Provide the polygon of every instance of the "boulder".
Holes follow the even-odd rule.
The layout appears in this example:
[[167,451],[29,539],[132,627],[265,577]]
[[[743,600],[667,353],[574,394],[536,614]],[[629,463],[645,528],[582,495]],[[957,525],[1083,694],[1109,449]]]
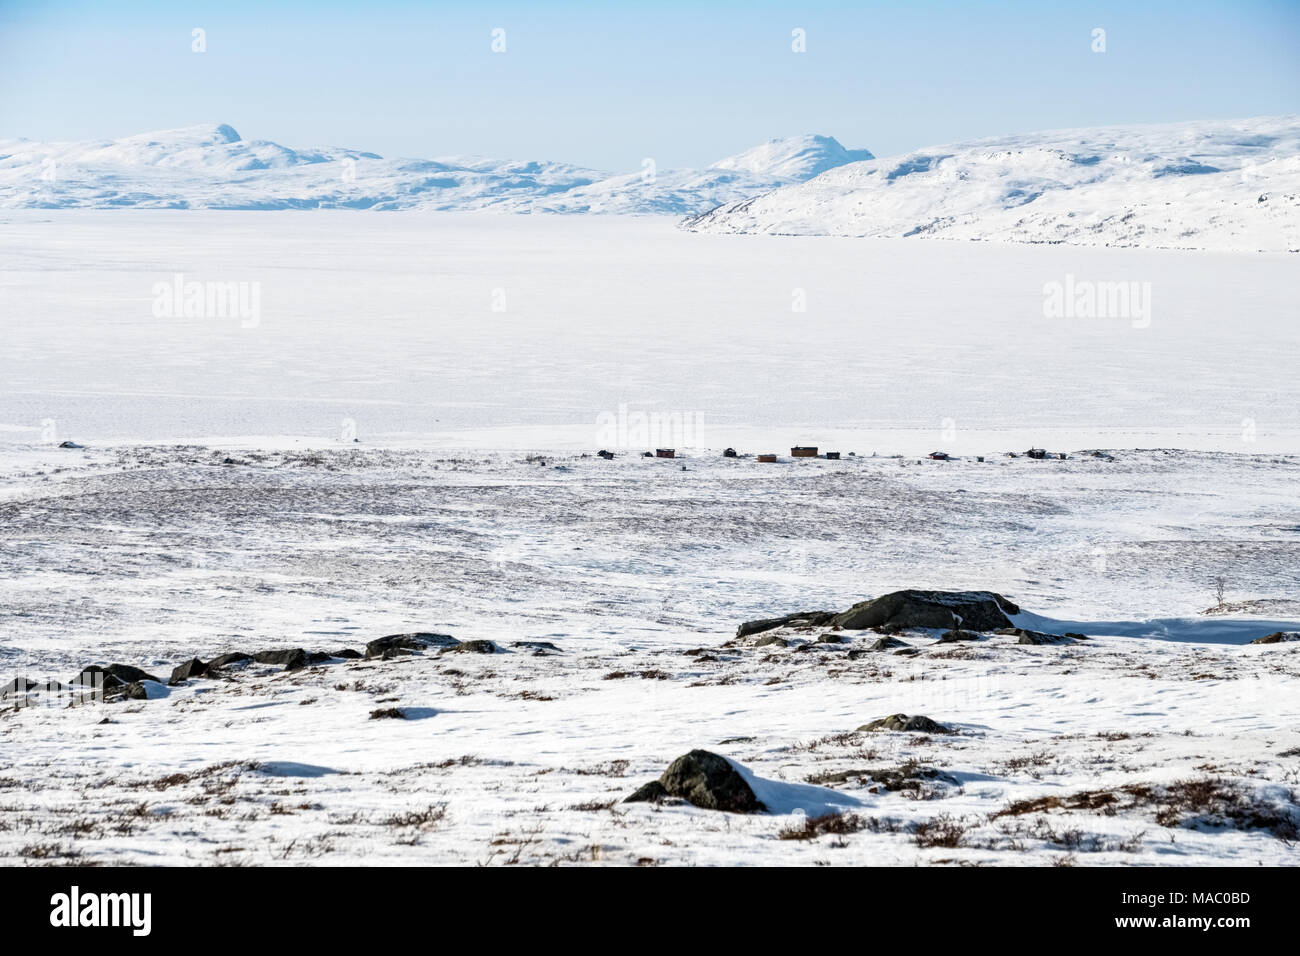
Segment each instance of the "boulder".
[[832,632],[826,632],[819,636],[816,643],[827,644],[834,644],[847,643],[851,642],[851,638]]
[[213,658],[208,662],[208,667],[209,671],[214,669],[228,666],[232,664],[247,662],[253,660],[252,655],[241,652],[229,652]]
[[112,664],[105,667],[97,665],[87,665],[78,677],[73,679],[72,683],[92,684],[96,682],[94,676],[97,672],[104,674],[104,687],[117,686],[109,683],[108,678],[112,677],[117,684],[128,684],[143,680],[147,680],[162,684],[162,680],[134,666],[121,664]]
[[442,653],[451,653],[455,652],[464,653],[495,654],[501,650],[492,640],[472,640],[458,643],[443,649]]
[[126,688],[125,695],[128,699],[139,700],[150,700],[168,697],[169,692],[166,686],[160,682],[150,679],[129,683]]
[[909,646],[903,641],[893,637],[887,636],[878,639],[870,646],[869,650],[873,652],[882,652],[897,649],[908,648]]
[[989,631],[1012,625],[1007,615],[1019,613],[1019,608],[1002,596],[989,591],[948,591],[904,590],[859,603],[830,619],[830,623],[849,629],[884,628],[892,627],[961,629],[979,631]]
[[308,652],[301,648],[281,649],[260,651],[253,655],[253,660],[258,663],[283,666],[287,670],[294,670],[326,662],[331,659],[330,655],[320,652]]
[[203,677],[208,673],[209,665],[197,658],[192,658],[174,668],[167,684],[176,685],[193,678]]
[[355,649],[349,648],[344,648],[334,652],[331,656],[336,659],[355,660],[363,658],[363,654]]
[[659,780],[638,789],[624,802],[639,802],[663,799],[668,796],[681,798],[698,807],[737,813],[762,812],[766,809],[740,774],[727,759],[711,752],[695,749],[673,761]]
[[391,659],[393,652],[419,652],[433,648],[446,648],[458,645],[459,641],[450,635],[428,632],[412,632],[386,636],[368,642],[366,646],[365,659],[369,660],[377,658]]
[[755,642],[754,647],[778,646],[783,648],[789,646],[789,641],[777,635],[767,635]]
[[1300,641],[1300,632],[1289,632],[1279,631],[1251,641],[1250,644],[1258,644],[1262,645]]
[[872,721],[857,728],[857,732],[865,732],[892,731],[937,734],[949,734],[954,733],[951,729],[927,717],[921,715],[909,716],[905,714],[895,714]]
[[542,655],[550,653],[562,653],[561,649],[553,643],[544,641],[525,640],[521,641],[512,642],[512,646],[532,651],[536,655]]
[[38,686],[37,682],[25,677],[18,677],[0,686],[0,696],[15,693],[23,693]]
[[821,626],[828,622],[833,616],[833,612],[823,611],[802,611],[775,618],[754,620],[742,623],[737,629],[736,636],[741,638],[784,626]]
[[983,635],[973,631],[958,629],[954,629],[944,632],[940,637],[938,643],[950,643],[970,641],[978,641]]

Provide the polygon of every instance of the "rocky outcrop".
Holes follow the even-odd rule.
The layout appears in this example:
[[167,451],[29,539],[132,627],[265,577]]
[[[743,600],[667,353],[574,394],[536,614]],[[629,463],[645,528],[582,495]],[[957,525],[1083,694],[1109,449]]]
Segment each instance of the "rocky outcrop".
[[1251,641],[1250,643],[1262,645],[1300,641],[1300,632],[1289,632],[1279,631]]
[[674,760],[660,778],[640,788],[623,802],[655,802],[675,796],[701,808],[738,813],[762,812],[766,809],[740,774],[727,759],[711,752],[696,749]]
[[365,659],[388,659],[405,654],[421,652],[432,649],[444,649],[459,645],[460,641],[450,635],[428,632],[413,632],[386,636],[368,642],[366,646]]
[[1020,609],[1016,605],[1000,595],[986,591],[950,591],[904,590],[859,603],[830,619],[829,623],[849,629],[884,628],[934,628],[988,631],[1013,625],[1007,614],[1018,614]]
[[793,613],[780,617],[755,620],[742,623],[737,629],[736,636],[742,638],[755,634],[785,626],[806,626],[813,627],[825,625],[834,616],[833,612],[825,611],[802,611]]
[[909,716],[905,714],[895,714],[883,718],[879,718],[857,728],[858,732],[892,731],[937,734],[953,734],[953,730],[923,715]]

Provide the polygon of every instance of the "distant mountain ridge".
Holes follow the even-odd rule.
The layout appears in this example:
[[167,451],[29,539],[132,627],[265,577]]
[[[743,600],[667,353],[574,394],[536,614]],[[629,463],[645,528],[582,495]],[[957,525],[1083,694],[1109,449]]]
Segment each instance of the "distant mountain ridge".
[[1300,251],[1300,117],[1264,117],[1255,119],[1053,131],[968,142],[840,166],[807,181],[731,202],[687,220],[685,228],[701,232],[839,236],[918,237],[1038,243],[1209,249],[1231,251]]
[[619,176],[558,162],[497,160],[457,157],[434,159],[387,159],[375,153],[341,148],[292,149],[271,141],[245,140],[228,124],[208,124],[92,142],[51,144],[20,140],[0,140],[0,208],[121,208],[305,209],[314,208],[469,210],[491,208],[509,212],[695,214],[729,201],[798,182],[845,163],[873,158],[868,150],[848,150],[831,137],[811,135],[771,141],[699,170],[656,170],[653,165]]

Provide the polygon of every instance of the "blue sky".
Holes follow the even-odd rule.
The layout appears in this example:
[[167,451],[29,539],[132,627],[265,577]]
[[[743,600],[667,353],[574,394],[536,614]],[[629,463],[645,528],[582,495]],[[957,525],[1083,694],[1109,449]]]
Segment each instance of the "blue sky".
[[[968,138],[1059,127],[1300,113],[1300,1],[1283,2],[1005,3],[658,2],[562,3],[313,2],[127,3],[0,0],[0,135],[56,140],[107,137],[205,122],[229,122],[246,138],[267,138],[292,146],[337,145],[369,149],[391,156],[481,155],[562,160],[604,169],[637,169],[649,155],[663,166],[698,166],[776,136],[818,131],[882,155]],[[206,30],[206,53],[191,52],[191,30]],[[1091,52],[1091,31],[1106,29],[1106,53]],[[806,30],[806,53],[792,52],[791,30]],[[492,53],[492,29],[505,29],[506,52]]]

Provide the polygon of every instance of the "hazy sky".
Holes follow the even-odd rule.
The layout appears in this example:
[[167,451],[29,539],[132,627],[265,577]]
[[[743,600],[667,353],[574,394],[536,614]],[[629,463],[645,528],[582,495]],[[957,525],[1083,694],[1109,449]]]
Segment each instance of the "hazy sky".
[[[1059,127],[1300,113],[1300,1],[1033,3],[708,2],[512,3],[305,2],[121,3],[0,0],[0,136],[84,140],[208,122],[228,122],[246,138],[271,139],[292,146],[335,145],[369,149],[392,157],[460,154],[563,160],[609,170],[636,169],[647,155],[663,166],[699,166],[773,137],[818,131],[882,155],[968,138]],[[191,51],[195,27],[206,30],[206,53]],[[1106,52],[1093,53],[1093,28],[1105,28]],[[806,31],[806,53],[792,51],[792,30]],[[495,28],[504,29],[505,52],[491,51]]]

